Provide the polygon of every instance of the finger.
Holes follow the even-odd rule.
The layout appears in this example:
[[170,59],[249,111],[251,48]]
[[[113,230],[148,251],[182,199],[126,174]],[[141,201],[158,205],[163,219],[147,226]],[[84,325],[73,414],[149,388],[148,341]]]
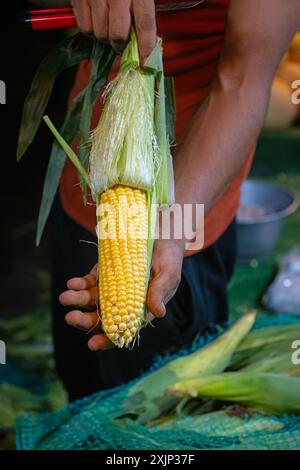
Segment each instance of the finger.
[[84,0],[72,0],[71,4],[75,15],[77,24],[79,29],[82,33],[87,35],[91,35],[93,31],[92,25],[92,21],[90,5],[88,1]]
[[91,274],[95,276],[97,279],[98,266],[96,263],[91,270],[89,274]]
[[67,285],[68,289],[75,290],[84,290],[92,288],[96,286],[96,276],[92,274],[88,274],[82,277],[77,277],[70,279],[67,283]]
[[140,57],[142,66],[154,48],[156,43],[156,34],[155,5],[153,0],[133,0],[133,11],[135,24],[137,35]]
[[68,325],[72,326],[82,331],[89,331],[96,327],[99,322],[99,318],[96,312],[83,312],[79,310],[74,310],[70,312],[65,316],[65,321],[66,321]]
[[156,276],[153,279],[150,283],[147,295],[147,305],[151,313],[155,316],[161,318],[165,316],[166,312],[166,308],[165,306],[170,299],[174,296],[178,287],[180,280],[180,278],[172,272],[166,270],[161,272]]
[[156,282],[154,280],[150,283],[147,295],[147,305],[149,310],[152,314],[155,317],[162,318],[166,315],[166,310],[165,305],[163,301],[163,296],[160,290],[156,292],[156,288],[155,286]]
[[92,9],[92,18],[93,32],[96,38],[104,42],[108,42],[108,8],[106,0],[90,0]]
[[62,305],[67,306],[75,306],[89,308],[94,308],[97,303],[97,288],[95,287],[88,290],[77,291],[73,290],[68,290],[64,292],[59,296],[59,300]]
[[111,349],[115,347],[113,343],[107,338],[105,334],[98,334],[93,336],[92,336],[88,342],[88,346],[91,351],[93,351]]
[[131,0],[109,0],[109,37],[110,43],[113,48],[117,53],[121,53],[124,49],[129,39],[130,34],[131,20],[130,8],[131,4]]

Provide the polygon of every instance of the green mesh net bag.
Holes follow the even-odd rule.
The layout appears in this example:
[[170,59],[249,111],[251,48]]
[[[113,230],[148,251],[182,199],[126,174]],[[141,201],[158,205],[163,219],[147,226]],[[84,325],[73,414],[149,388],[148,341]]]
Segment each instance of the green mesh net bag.
[[[36,413],[18,418],[16,425],[16,444],[18,449],[25,450],[55,449],[72,450],[192,450],[203,449],[230,450],[235,449],[246,450],[250,449],[255,450],[300,449],[300,414],[280,415],[261,413],[227,403],[209,400],[202,401],[198,399],[182,400],[171,411],[166,409],[160,416],[148,407],[148,420],[140,418],[147,415],[138,413],[141,409],[138,396],[132,394],[132,390],[142,380],[139,379],[113,389],[103,391],[72,403],[54,413]],[[256,321],[252,332],[257,343],[261,342],[261,328],[271,328],[270,343],[263,352],[264,356],[273,350],[279,351],[280,338],[272,328],[280,326],[290,348],[290,339],[287,332],[293,330],[297,333],[300,327],[300,319],[279,316],[265,316]],[[243,356],[243,351],[250,346],[248,336],[231,358],[228,369],[232,370],[244,361],[243,367],[251,366],[251,361]],[[194,342],[192,346],[181,350],[176,357],[181,358],[210,344],[221,332],[214,335],[205,335]],[[176,358],[172,356],[158,359],[145,378],[171,363]],[[256,360],[260,360],[261,349],[255,347]],[[139,411],[134,416],[134,409]]]

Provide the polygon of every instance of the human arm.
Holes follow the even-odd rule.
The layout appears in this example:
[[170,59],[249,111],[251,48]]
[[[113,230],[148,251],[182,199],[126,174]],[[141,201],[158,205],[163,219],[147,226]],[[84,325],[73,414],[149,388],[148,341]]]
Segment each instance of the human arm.
[[279,64],[300,24],[300,2],[295,0],[231,0],[224,46],[220,60],[216,79],[209,94],[198,110],[175,154],[174,165],[176,188],[176,202],[181,204],[198,202],[205,205],[205,214],[209,212],[240,170],[254,145],[264,122],[267,109],[272,82]]

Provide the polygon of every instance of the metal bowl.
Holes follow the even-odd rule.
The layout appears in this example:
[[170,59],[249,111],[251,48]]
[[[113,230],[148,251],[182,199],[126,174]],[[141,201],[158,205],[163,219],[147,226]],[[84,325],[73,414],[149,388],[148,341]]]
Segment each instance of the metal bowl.
[[[299,201],[295,195],[287,189],[271,183],[262,182],[254,180],[246,180],[242,186],[241,193],[241,201],[240,210],[237,217],[238,261],[239,264],[247,264],[253,260],[262,261],[271,256],[280,236],[286,218],[297,210],[299,206]],[[251,216],[243,215],[241,210],[242,206],[250,209]]]

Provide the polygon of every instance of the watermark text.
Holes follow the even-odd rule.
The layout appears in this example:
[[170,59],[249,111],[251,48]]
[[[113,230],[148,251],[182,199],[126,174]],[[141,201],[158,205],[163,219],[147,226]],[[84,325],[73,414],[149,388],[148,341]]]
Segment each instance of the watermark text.
[[0,104],[6,104],[6,85],[4,81],[2,80],[0,80]]
[[294,365],[300,365],[300,340],[296,340],[292,343],[291,347],[294,351],[295,350],[292,354],[291,360]]
[[[98,206],[97,211],[97,235],[100,240],[107,240],[107,239],[120,241],[130,239],[177,240],[184,240],[186,250],[202,250],[204,243],[204,204],[173,204],[171,207],[167,206],[159,208],[157,204],[152,204],[149,210],[142,207],[134,203],[128,204],[126,197],[120,197],[118,203],[118,207],[108,203],[103,203]],[[153,224],[149,226],[149,221]],[[149,218],[149,212],[152,216]]]
[[4,341],[2,340],[0,340],[0,363],[1,365],[5,365],[6,363],[6,345]]

